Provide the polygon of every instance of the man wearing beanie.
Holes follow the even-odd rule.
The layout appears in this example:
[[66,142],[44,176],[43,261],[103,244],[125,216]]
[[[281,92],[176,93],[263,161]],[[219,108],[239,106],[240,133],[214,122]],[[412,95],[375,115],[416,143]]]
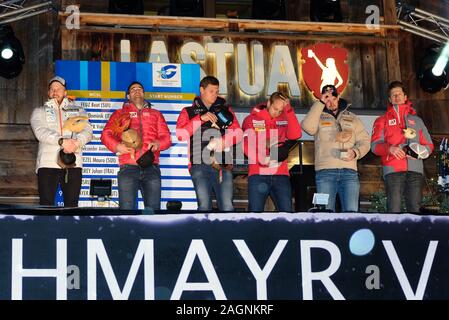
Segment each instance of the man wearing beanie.
[[[38,189],[40,200],[40,205],[53,206],[58,184],[60,184],[63,194],[65,207],[77,207],[80,193],[82,178],[82,160],[81,151],[82,147],[90,141],[93,137],[91,125],[88,122],[88,117],[82,107],[74,105],[72,101],[67,98],[66,83],[65,79],[57,76],[49,80],[48,91],[48,101],[41,107],[35,108],[30,119],[31,127],[39,143],[38,157],[36,163],[36,170],[38,177]],[[65,123],[69,118],[74,119],[76,116],[78,122],[83,122],[82,128],[76,132],[69,130]],[[71,155],[74,161],[67,167],[57,159],[61,151],[61,155]]]
[[357,169],[357,160],[361,159],[370,149],[370,138],[361,120],[353,113],[348,111],[348,106],[345,100],[341,99],[335,85],[327,85],[322,88],[322,98],[315,102],[307,114],[302,123],[303,130],[315,138],[315,165],[317,192],[330,195],[326,209],[335,211],[335,203],[337,192],[340,200],[342,212],[358,212],[360,186]]

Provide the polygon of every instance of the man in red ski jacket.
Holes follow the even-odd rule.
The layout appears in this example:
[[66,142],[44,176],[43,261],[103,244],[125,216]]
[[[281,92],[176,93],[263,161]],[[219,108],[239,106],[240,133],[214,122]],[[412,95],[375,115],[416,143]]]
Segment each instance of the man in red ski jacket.
[[101,141],[107,148],[119,156],[120,169],[118,173],[119,202],[120,209],[131,210],[136,208],[136,200],[139,188],[144,200],[145,209],[160,210],[161,186],[161,175],[159,165],[159,159],[160,151],[168,149],[171,145],[170,133],[165,120],[161,112],[152,108],[151,104],[144,99],[144,86],[138,82],[132,82],[128,88],[127,93],[128,101],[124,103],[122,109],[117,110],[112,114],[101,135]]
[[292,194],[287,161],[289,149],[294,146],[302,134],[300,125],[292,108],[288,99],[281,93],[275,91],[270,97],[266,104],[261,104],[253,108],[249,116],[245,118],[242,127],[244,131],[244,139],[243,146],[245,155],[248,157],[249,163],[248,193],[249,199],[249,211],[256,212],[263,212],[266,199],[270,195],[279,211],[288,212],[292,212]]
[[401,212],[401,200],[404,195],[407,211],[414,213],[420,212],[420,206],[422,198],[423,174],[423,160],[431,154],[434,148],[430,135],[421,118],[416,115],[416,111],[412,107],[412,103],[407,98],[405,86],[400,81],[394,81],[389,86],[389,104],[385,114],[375,120],[371,140],[371,149],[373,153],[381,157],[387,198],[387,212]]

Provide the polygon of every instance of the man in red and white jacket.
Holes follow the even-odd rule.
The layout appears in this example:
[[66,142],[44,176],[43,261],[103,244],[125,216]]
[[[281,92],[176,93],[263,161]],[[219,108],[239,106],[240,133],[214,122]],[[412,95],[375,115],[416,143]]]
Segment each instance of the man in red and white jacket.
[[[390,103],[385,114],[376,119],[374,123],[373,131],[371,139],[371,149],[373,153],[381,157],[387,198],[387,212],[401,212],[401,201],[403,196],[405,196],[406,207],[408,212],[416,213],[420,211],[420,206],[422,198],[423,174],[423,159],[427,157],[432,153],[434,146],[428,131],[421,118],[416,115],[416,111],[412,107],[412,103],[407,100],[406,90],[403,84],[398,81],[394,81],[389,86],[389,99]],[[414,154],[406,151],[413,145],[424,152],[419,154]]]
[[[140,188],[143,197],[145,209],[160,210],[161,186],[161,175],[159,165],[159,159],[160,151],[168,149],[171,145],[170,131],[161,112],[152,108],[150,103],[144,100],[144,86],[138,82],[132,82],[128,88],[127,93],[128,101],[124,103],[122,109],[117,110],[112,114],[101,135],[101,141],[111,151],[118,154],[120,167],[118,174],[119,199],[120,209],[131,210],[136,208],[137,193]],[[142,143],[135,149],[125,144],[122,138],[123,129],[133,129],[137,134],[137,139]]]
[[249,163],[248,193],[249,199],[249,211],[256,212],[263,212],[266,199],[270,195],[279,211],[286,212],[292,212],[292,195],[287,160],[289,149],[294,146],[302,134],[300,125],[292,108],[288,99],[279,92],[275,92],[270,97],[266,104],[262,104],[253,108],[249,116],[245,118],[242,127],[244,131],[244,139],[243,146],[245,155],[248,157]]

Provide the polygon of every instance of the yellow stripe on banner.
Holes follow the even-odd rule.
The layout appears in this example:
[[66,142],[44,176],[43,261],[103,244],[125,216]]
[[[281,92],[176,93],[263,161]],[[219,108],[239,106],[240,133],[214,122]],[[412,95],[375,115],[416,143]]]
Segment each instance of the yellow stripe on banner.
[[85,98],[106,99],[123,99],[127,96],[125,96],[125,91],[109,91],[87,90],[68,90],[68,95],[74,96],[77,98]]
[[153,100],[178,100],[191,101],[195,98],[196,94],[186,93],[180,93],[160,92],[146,92],[145,95],[145,99],[152,101]]
[[[83,98],[106,99],[126,99],[126,91],[110,91],[88,90],[68,90],[68,95],[73,96],[77,98]],[[195,98],[195,94],[188,93],[184,93],[152,92],[145,92],[145,99],[150,100],[168,100],[191,101]]]
[[104,92],[109,92],[110,90],[110,62],[101,62],[101,91]]

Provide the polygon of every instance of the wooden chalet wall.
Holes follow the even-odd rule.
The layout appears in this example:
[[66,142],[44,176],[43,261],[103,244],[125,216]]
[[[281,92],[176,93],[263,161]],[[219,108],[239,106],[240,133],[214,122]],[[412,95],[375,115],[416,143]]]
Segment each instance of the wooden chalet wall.
[[[46,96],[47,82],[53,74],[54,50],[59,51],[60,45],[58,38],[59,25],[57,18],[57,12],[51,12],[16,22],[11,24],[15,34],[22,44],[25,55],[25,62],[22,72],[18,77],[8,80],[0,77],[0,203],[9,203],[26,202],[37,203],[37,181],[35,173],[35,161],[37,153],[37,142],[30,127],[29,122],[33,108],[42,104]],[[41,3],[42,1],[32,0],[26,2],[26,6]],[[10,199],[6,197],[27,197]]]
[[[416,69],[423,51],[431,42],[395,29],[391,29],[369,35],[358,33],[324,33],[317,30],[288,33],[272,31],[260,33],[253,29],[263,29],[270,21],[254,27],[251,20],[225,21],[226,28],[213,28],[202,31],[187,28],[172,30],[158,26],[121,29],[106,24],[82,23],[81,30],[70,30],[60,27],[62,20],[56,13],[48,13],[12,24],[17,37],[21,40],[26,57],[26,63],[22,72],[17,78],[9,80],[0,78],[0,145],[2,149],[0,156],[0,196],[37,196],[37,191],[34,164],[37,148],[37,143],[29,127],[29,119],[33,108],[43,103],[46,95],[47,81],[53,74],[54,67],[53,62],[58,59],[109,60],[120,61],[119,40],[125,38],[138,45],[132,48],[131,61],[148,61],[149,45],[153,39],[161,39],[166,42],[171,62],[180,62],[176,51],[185,39],[192,39],[200,43],[227,41],[235,43],[248,42],[254,39],[263,44],[266,56],[273,40],[287,44],[292,48],[304,47],[317,42],[329,42],[344,46],[350,53],[350,82],[344,96],[362,113],[372,110],[378,114],[383,111],[386,101],[386,86],[391,79],[402,79],[409,88],[409,95],[432,133],[449,135],[449,90],[431,95],[422,91],[416,79]],[[364,11],[369,4],[381,7],[382,24],[395,25],[395,0],[341,0],[345,23],[364,23],[367,15]],[[365,198],[371,193],[382,187],[378,158],[369,154],[361,163],[364,169],[361,174],[362,194]],[[289,20],[309,21],[309,0],[287,0],[287,16]],[[90,12],[107,13],[107,1],[60,0],[62,13],[67,5],[78,4],[83,15]],[[422,9],[443,16],[449,16],[449,6],[447,2],[434,0],[426,1],[406,0]],[[264,96],[252,97],[240,97],[233,79],[228,85],[229,93],[228,100],[246,108],[266,98]],[[313,100],[305,86],[304,81],[300,81],[301,96],[295,103],[304,113]],[[214,66],[207,63],[201,66],[209,73],[213,73]],[[429,160],[426,164],[430,175],[435,166]],[[181,19],[177,24],[186,26],[192,19]],[[295,68],[298,73],[298,61],[294,58]],[[232,57],[227,60],[230,65],[235,63]],[[234,69],[230,68],[230,77],[234,76]],[[28,0],[28,4],[41,2]],[[296,57],[298,52],[292,52],[292,57]]]

